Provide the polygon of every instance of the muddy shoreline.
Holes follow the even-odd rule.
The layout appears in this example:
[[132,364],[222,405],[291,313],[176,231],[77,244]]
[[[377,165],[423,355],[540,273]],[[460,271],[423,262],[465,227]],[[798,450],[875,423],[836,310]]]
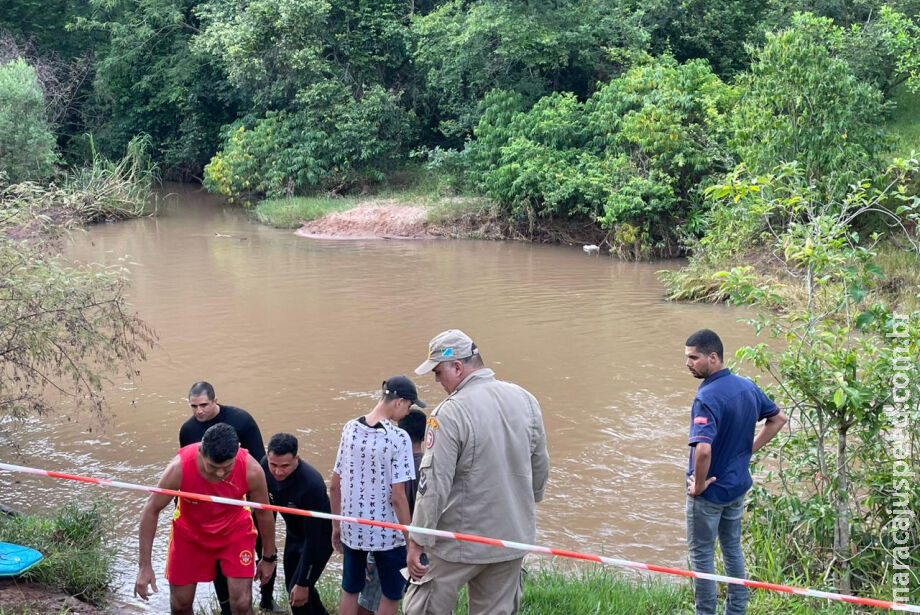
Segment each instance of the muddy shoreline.
[[360,204],[356,207],[348,210],[333,213],[318,219],[304,223],[295,233],[300,236],[318,239],[427,239],[439,236],[431,232],[427,219],[428,212],[427,208],[410,205],[383,202],[375,204]]
[[489,210],[465,210],[461,208],[446,215],[436,216],[437,222],[431,221],[431,207],[389,199],[372,199],[360,203],[354,208],[329,214],[320,218],[303,223],[294,233],[305,238],[332,240],[409,239],[417,240],[432,239],[458,239],[509,240],[564,245],[580,245],[604,243],[607,233],[591,220],[574,219],[554,220],[541,220],[539,224],[529,224],[503,218]]
[[113,602],[105,606],[93,606],[63,592],[39,583],[17,579],[0,579],[0,605],[5,613],[12,614],[26,613],[30,615],[57,615],[64,613],[71,615],[126,615],[143,612],[143,609]]

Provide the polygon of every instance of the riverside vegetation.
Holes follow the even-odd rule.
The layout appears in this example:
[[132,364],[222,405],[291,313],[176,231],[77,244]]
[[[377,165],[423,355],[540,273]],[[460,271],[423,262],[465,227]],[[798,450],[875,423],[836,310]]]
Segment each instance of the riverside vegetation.
[[94,152],[87,164],[68,170],[57,169],[59,158],[41,87],[34,68],[18,57],[0,66],[0,298],[0,418],[19,417],[51,411],[48,393],[57,391],[70,407],[89,407],[100,417],[104,406],[100,393],[102,383],[113,371],[124,370],[130,377],[134,364],[153,341],[153,333],[129,310],[124,293],[127,281],[124,269],[91,265],[79,267],[68,262],[59,254],[59,243],[66,232],[80,224],[139,216],[144,213],[151,191],[154,168],[146,154],[148,139],[141,137],[130,140],[125,157],[115,163]]
[[440,194],[482,195],[496,204],[494,213],[523,237],[546,237],[548,228],[575,220],[593,228],[619,256],[631,258],[687,254],[706,232],[712,203],[704,193],[740,164],[760,175],[793,160],[839,168],[838,181],[875,180],[895,151],[910,154],[909,127],[897,126],[908,142],[894,143],[886,128],[893,114],[916,108],[920,71],[920,0],[810,1],[701,0],[675,5],[665,0],[637,3],[630,0],[411,0],[352,3],[316,0],[143,0],[133,3],[64,0],[54,15],[33,11],[34,0],[12,0],[0,19],[7,57],[31,63],[60,96],[55,97],[56,136],[65,160],[87,158],[90,133],[101,153],[116,159],[135,135],[149,135],[151,155],[167,179],[201,179],[209,189],[250,205],[266,198],[353,196],[374,191],[410,166],[422,165],[434,171]]
[[[429,0],[354,2],[311,0],[217,0],[61,1],[56,11],[40,10],[35,0],[11,0],[0,15],[0,167],[3,210],[0,246],[7,275],[0,292],[24,302],[0,320],[0,336],[23,336],[20,319],[39,333],[0,342],[27,355],[2,357],[20,377],[0,380],[0,410],[6,414],[46,410],[41,393],[47,382],[100,409],[99,382],[111,370],[130,370],[153,336],[125,307],[123,271],[74,269],[54,255],[53,239],[66,224],[135,215],[152,166],[139,162],[144,151],[168,179],[201,179],[207,188],[258,210],[263,219],[290,225],[391,185],[408,168],[424,168],[420,200],[460,194],[471,198],[432,214],[447,219],[491,217],[516,237],[561,237],[552,230],[570,225],[625,259],[688,255],[688,266],[662,276],[673,299],[727,301],[750,306],[759,343],[736,355],[755,368],[792,419],[780,442],[758,460],[764,477],[751,496],[744,532],[751,576],[770,581],[822,586],[890,599],[896,584],[911,602],[920,602],[920,539],[916,522],[900,531],[899,504],[915,519],[920,513],[917,481],[896,481],[895,463],[903,459],[910,474],[920,473],[920,312],[918,308],[918,92],[920,88],[920,0],[859,1],[651,0]],[[753,607],[765,612],[810,612],[806,603],[756,592]],[[587,598],[600,591],[592,582],[559,576],[558,583]],[[530,584],[526,608],[563,610]],[[104,178],[115,176],[115,184],[142,187],[126,197]],[[590,599],[570,612],[604,612]],[[74,317],[62,326],[46,316],[53,312]],[[66,347],[49,344],[62,329]],[[676,600],[687,605],[686,587]]]
[[[622,573],[614,569],[585,564],[582,568],[563,571],[534,559],[525,567],[524,592],[519,613],[523,615],[557,615],[562,613],[608,615],[691,615],[693,611],[693,596],[688,585]],[[846,605],[828,605],[823,602],[753,590],[751,602],[748,609],[749,615],[772,615],[776,613],[787,613],[791,615],[849,615],[858,611]],[[340,589],[337,577],[326,575],[320,579],[318,589],[325,605],[337,605]],[[467,614],[466,593],[463,589],[453,615]],[[220,610],[215,606],[204,615],[216,615]]]
[[[104,604],[108,599],[111,588],[111,567],[114,562],[114,550],[107,538],[111,531],[111,515],[103,503],[84,506],[65,504],[50,518],[34,516],[0,514],[0,541],[29,545],[43,553],[44,559],[24,575],[24,579],[34,581],[65,592],[86,602],[97,605]],[[12,615],[13,611],[5,610],[0,606],[0,613]]]
[[[94,151],[85,165],[62,169],[41,85],[32,66],[19,59],[0,65],[0,374],[0,421],[10,427],[16,419],[52,412],[72,413],[87,408],[99,419],[104,418],[103,382],[116,371],[134,374],[134,366],[154,340],[153,332],[129,309],[125,295],[127,280],[125,269],[98,265],[77,266],[60,256],[60,243],[67,234],[82,224],[135,217],[147,213],[155,169],[147,154],[149,140],[143,137],[130,140],[124,157],[114,162]],[[50,518],[0,513],[0,541],[29,545],[46,556],[23,577],[94,605],[104,605],[110,597],[114,551],[109,540],[111,519],[101,503],[85,507],[65,504]],[[34,606],[11,599],[0,607],[4,615],[44,612],[47,605]],[[13,433],[7,428],[1,437],[5,442]],[[58,403],[51,406],[52,393],[57,393]]]

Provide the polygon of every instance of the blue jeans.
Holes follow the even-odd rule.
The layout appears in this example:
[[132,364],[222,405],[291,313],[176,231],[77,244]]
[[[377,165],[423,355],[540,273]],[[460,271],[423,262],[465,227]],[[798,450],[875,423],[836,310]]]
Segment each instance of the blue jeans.
[[[727,504],[716,504],[700,496],[687,498],[686,514],[687,520],[687,539],[692,570],[707,573],[714,573],[714,560],[715,542],[718,537],[723,556],[725,575],[745,579],[745,571],[741,547],[741,521],[743,509],[743,496]],[[695,615],[715,615],[717,600],[716,581],[695,579]],[[749,594],[747,586],[728,584],[724,615],[745,615]]]

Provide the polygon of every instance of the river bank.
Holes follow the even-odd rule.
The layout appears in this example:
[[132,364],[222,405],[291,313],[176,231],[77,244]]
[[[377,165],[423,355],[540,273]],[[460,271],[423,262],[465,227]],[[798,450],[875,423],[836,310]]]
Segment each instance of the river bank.
[[462,196],[441,197],[436,194],[408,189],[404,191],[386,191],[379,195],[358,197],[298,197],[261,201],[251,211],[256,220],[274,227],[296,229],[299,236],[326,239],[430,239],[434,238],[496,240],[518,240],[539,243],[577,245],[602,243],[606,233],[594,220],[577,218],[529,220],[512,217],[491,200],[482,197]]
[[[152,485],[175,449],[176,429],[187,416],[187,379],[214,378],[221,398],[254,412],[265,436],[282,429],[303,434],[303,457],[324,471],[332,467],[341,422],[365,409],[377,381],[367,369],[354,369],[355,357],[369,347],[389,347],[382,369],[395,373],[416,366],[430,332],[457,318],[477,334],[503,377],[526,386],[544,403],[554,458],[553,490],[540,508],[539,543],[605,553],[633,560],[683,567],[683,477],[686,419],[694,383],[681,368],[682,354],[661,352],[686,338],[686,329],[715,320],[731,349],[752,340],[732,307],[665,303],[654,271],[672,263],[632,263],[587,255],[580,250],[513,242],[417,241],[311,241],[253,223],[244,210],[190,188],[158,217],[90,228],[68,245],[68,255],[78,261],[116,263],[125,254],[131,254],[132,301],[161,335],[161,342],[142,367],[144,380],[106,389],[114,416],[108,432],[92,432],[48,419],[18,440],[23,454],[43,459],[50,469]],[[121,521],[118,584],[128,603],[136,553],[133,541],[141,498],[107,493],[117,504]],[[644,612],[612,609],[589,587],[579,584],[575,572],[549,589],[555,594],[562,586],[592,602],[583,610],[527,601],[528,613]],[[28,505],[77,497],[64,487],[27,481],[10,496]],[[436,401],[443,392],[432,381],[419,381],[419,391]],[[617,370],[625,346],[641,370]],[[760,613],[794,612],[787,596],[772,609],[757,605]],[[161,555],[168,534],[161,525],[158,547]],[[380,306],[412,306],[411,319],[404,309],[384,309]],[[162,612],[163,602],[148,606],[148,612]],[[686,613],[682,607],[649,612]],[[327,575],[334,589],[338,577],[332,569]]]
[[[582,571],[532,570],[525,575],[520,615],[662,615],[692,615],[692,592],[687,584],[645,579],[635,576],[631,577],[606,569],[588,568]],[[148,611],[142,606],[119,604],[100,607],[87,604],[45,585],[28,582],[4,581],[0,583],[0,615],[129,615]],[[748,611],[749,615],[773,615],[779,612],[795,613],[799,615],[850,615],[856,611],[843,605],[825,604],[795,596],[775,595],[754,590]],[[320,592],[324,604],[332,615],[338,613],[338,576],[327,573],[321,580]],[[466,615],[468,610],[464,593],[453,614]],[[216,607],[209,611],[203,608],[196,611],[208,615],[218,615],[220,611]]]
[[[525,565],[523,579],[523,593],[518,615],[693,615],[693,595],[689,582],[663,577],[649,577],[616,569],[590,565],[562,570],[544,562],[532,561]],[[798,615],[853,615],[856,611],[846,605],[763,591],[752,590],[751,601],[748,606],[748,615],[774,615],[778,613],[794,613]],[[319,580],[318,589],[323,603],[331,615],[338,614],[340,577],[327,571]],[[462,590],[452,615],[468,615],[466,592]],[[203,615],[219,615],[219,609],[215,607],[210,610],[202,609]]]
[[[404,194],[389,194],[379,197],[349,198],[312,198],[304,197],[260,202],[253,211],[254,217],[263,223],[279,228],[293,228],[298,236],[315,239],[451,239],[516,240],[543,243],[583,246],[593,251],[611,253],[604,230],[590,220],[543,220],[535,225],[526,225],[510,219],[488,200],[477,197],[454,197],[440,199],[408,191]],[[661,272],[669,300],[722,304],[729,298],[721,289],[722,279],[715,274],[735,266],[751,266],[763,279],[781,281],[790,277],[766,244],[730,262],[714,262],[705,258],[692,259],[687,267]],[[915,289],[920,288],[920,257],[898,244],[896,237],[878,245],[877,261],[885,277],[877,289],[878,296],[907,311],[917,309],[920,305]],[[789,295],[786,299],[791,305],[802,305],[803,297]]]
[[128,615],[141,612],[141,609],[124,605],[95,606],[81,601],[67,593],[42,583],[9,579],[0,581],[0,615]]

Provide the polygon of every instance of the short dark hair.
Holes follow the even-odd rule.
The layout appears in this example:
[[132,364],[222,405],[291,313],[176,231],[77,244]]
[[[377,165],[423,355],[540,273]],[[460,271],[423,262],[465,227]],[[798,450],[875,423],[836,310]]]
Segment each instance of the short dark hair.
[[272,436],[267,445],[267,452],[276,455],[285,455],[289,453],[297,457],[298,450],[298,441],[296,437],[287,433],[277,433]]
[[701,329],[692,334],[686,341],[685,346],[690,347],[694,347],[703,354],[708,355],[714,352],[718,355],[720,361],[723,361],[723,345],[721,340],[717,334],[713,331],[708,329]]
[[215,463],[222,463],[236,456],[240,447],[240,442],[237,433],[234,428],[225,423],[219,423],[212,426],[206,430],[202,438],[199,450],[203,456]]
[[188,397],[190,398],[195,396],[199,396],[204,394],[207,395],[208,399],[212,401],[215,399],[215,392],[213,386],[209,383],[205,381],[199,381],[192,385],[189,391]]
[[425,430],[427,419],[425,413],[418,409],[412,408],[408,414],[399,421],[398,426],[407,432],[412,442],[418,443],[423,441],[425,434]]

